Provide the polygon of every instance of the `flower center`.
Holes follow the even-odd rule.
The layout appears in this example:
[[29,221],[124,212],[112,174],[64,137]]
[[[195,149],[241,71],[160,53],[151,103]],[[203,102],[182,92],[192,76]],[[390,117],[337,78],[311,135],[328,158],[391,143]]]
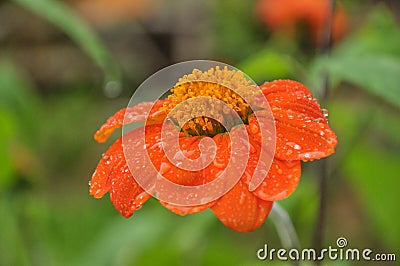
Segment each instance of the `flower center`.
[[[181,130],[191,136],[213,136],[230,130],[230,128],[240,123],[248,123],[248,116],[253,113],[248,102],[253,100],[258,91],[256,85],[246,78],[242,72],[234,70],[229,70],[226,66],[222,69],[216,67],[204,72],[196,69],[190,74],[183,76],[171,90],[172,94],[168,96],[168,100],[160,109],[166,112],[172,121],[180,126]],[[236,115],[231,114],[236,111]],[[241,121],[237,121],[239,117]]]

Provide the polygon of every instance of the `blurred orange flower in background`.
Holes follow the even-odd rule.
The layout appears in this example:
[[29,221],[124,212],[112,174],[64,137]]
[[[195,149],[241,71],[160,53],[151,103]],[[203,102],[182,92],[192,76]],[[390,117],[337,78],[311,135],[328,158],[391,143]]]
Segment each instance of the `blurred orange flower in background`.
[[[271,142],[271,138],[261,138],[271,132],[261,134],[262,127],[258,118],[267,114],[260,104],[254,112],[240,95],[220,85],[223,80],[244,93],[248,92],[247,81],[237,71],[217,68],[204,72],[197,70],[181,79],[186,82],[182,85],[177,85],[171,90],[172,94],[165,99],[156,101],[155,106],[149,110],[153,103],[144,103],[118,111],[95,133],[95,139],[99,142],[104,142],[116,128],[129,123],[146,120],[144,141],[140,142],[142,127],[124,134],[136,148],[129,156],[135,159],[135,167],[141,173],[146,171],[141,158],[145,157],[147,152],[155,168],[163,177],[176,184],[187,186],[196,186],[209,183],[217,178],[230,163],[232,136],[238,133],[238,127],[244,128],[249,137],[250,152],[243,174],[231,190],[211,202],[195,206],[178,206],[159,200],[162,205],[176,214],[184,215],[199,212],[210,208],[221,222],[231,229],[242,232],[252,231],[261,226],[271,210],[273,201],[286,198],[296,189],[301,173],[301,160],[305,161],[323,158],[332,154],[337,143],[336,135],[329,127],[328,122],[317,101],[306,87],[299,82],[288,80],[279,80],[267,83],[256,88],[255,95],[262,93],[270,106],[276,131],[276,147],[272,163],[260,186],[249,192],[249,184],[261,157],[261,148]],[[215,120],[202,116],[187,121],[180,130],[177,126],[180,149],[191,159],[196,159],[200,155],[199,144],[202,139],[208,137],[213,139],[217,148],[216,155],[212,162],[203,169],[196,171],[188,171],[169,161],[163,148],[161,134],[164,118],[182,101],[202,96],[211,97],[223,101],[239,114],[244,124],[235,124],[230,128],[225,128]],[[104,154],[93,175],[90,184],[90,194],[99,199],[106,193],[110,191],[110,198],[117,210],[125,217],[129,217],[151,197],[138,183],[133,176],[127,164],[121,136]],[[178,116],[185,116],[197,107],[192,105],[190,110],[181,111]],[[215,83],[200,82],[195,80],[203,80],[209,77],[215,78]],[[236,147],[236,153],[242,153],[241,147]],[[125,113],[129,119],[124,121]]]
[[[329,19],[330,5],[330,0],[260,0],[256,7],[257,14],[261,21],[272,31],[281,31],[293,37],[299,29],[299,25],[304,25],[309,32],[314,45],[320,45],[322,40],[327,21]],[[332,33],[331,37],[333,42],[339,41],[345,34],[348,28],[348,18],[345,10],[341,4],[337,3],[333,14],[332,23]]]

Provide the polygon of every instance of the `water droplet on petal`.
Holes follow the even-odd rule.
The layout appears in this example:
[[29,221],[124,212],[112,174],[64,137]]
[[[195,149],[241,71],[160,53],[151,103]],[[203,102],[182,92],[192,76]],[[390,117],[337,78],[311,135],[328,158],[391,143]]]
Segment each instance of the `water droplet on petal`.
[[322,112],[325,118],[328,118],[329,114],[328,110],[326,109],[322,109]]
[[242,193],[239,200],[239,205],[243,205],[245,202],[246,194],[244,193]]
[[163,162],[164,163],[161,163],[160,169],[159,173],[162,175],[168,172],[171,168],[172,167],[168,164]]

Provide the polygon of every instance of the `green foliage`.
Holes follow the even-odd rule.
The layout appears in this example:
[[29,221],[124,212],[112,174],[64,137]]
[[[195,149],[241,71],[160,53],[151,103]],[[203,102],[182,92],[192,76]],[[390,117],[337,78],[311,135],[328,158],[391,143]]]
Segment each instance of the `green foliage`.
[[328,74],[330,78],[332,86],[336,88],[339,83],[344,81],[349,82],[358,86],[362,89],[389,102],[395,106],[400,107],[400,90],[398,84],[400,84],[400,50],[400,31],[392,15],[385,8],[378,8],[370,18],[369,22],[355,34],[335,49],[329,57],[322,57],[316,59],[311,69],[311,77],[314,88],[321,88],[320,79],[321,74]]
[[255,82],[259,84],[264,82],[273,80],[278,79],[290,78],[294,77],[296,63],[294,59],[288,55],[278,53],[273,50],[269,49],[263,49],[241,62],[238,68],[251,77]]
[[400,229],[398,225],[399,214],[396,212],[392,214],[388,214],[388,210],[398,210],[398,179],[400,155],[398,152],[400,148],[400,138],[398,134],[392,134],[400,131],[400,126],[398,122],[398,114],[385,111],[386,110],[376,110],[375,114],[369,117],[370,121],[369,132],[360,136],[361,140],[353,146],[344,163],[343,168],[346,174],[349,178],[356,194],[363,203],[364,210],[376,230],[376,237],[390,243],[391,246],[400,246]]
[[[3,149],[0,149],[0,192],[15,183],[20,172],[16,169],[18,164],[17,151],[29,149],[28,147],[33,145],[36,131],[32,114],[37,113],[38,104],[39,102],[33,92],[33,87],[23,74],[10,62],[4,62],[0,63],[0,122],[1,126],[0,135],[0,145]],[[25,134],[25,132],[30,132],[30,134]],[[19,169],[23,171],[24,169]]]
[[54,0],[39,0],[35,1],[25,0],[12,0],[15,2],[35,13],[41,17],[46,19],[51,23],[58,27],[72,39],[75,43],[79,45],[82,50],[96,63],[102,68],[106,75],[106,81],[120,81],[120,73],[112,57],[109,53],[101,40],[97,36],[75,12],[65,4],[63,2]]

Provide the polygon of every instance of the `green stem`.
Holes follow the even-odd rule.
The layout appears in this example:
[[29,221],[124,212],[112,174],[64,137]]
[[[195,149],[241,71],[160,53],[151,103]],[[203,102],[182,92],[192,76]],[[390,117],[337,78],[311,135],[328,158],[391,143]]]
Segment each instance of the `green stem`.
[[[318,253],[322,248],[323,242],[323,238],[325,223],[325,218],[327,195],[327,189],[328,167],[328,163],[327,159],[322,159],[320,162],[318,175],[319,177],[319,182],[318,186],[319,194],[319,205],[314,235],[314,247]],[[333,14],[335,6],[334,0],[330,0],[330,9],[328,13],[329,14],[326,20],[324,34],[321,48],[320,53],[325,56],[329,55],[331,48],[332,21]],[[322,90],[321,101],[326,102],[328,98],[329,86],[329,76],[326,72],[322,76],[323,86]],[[315,264],[320,266],[321,262],[320,261],[316,261]]]
[[269,216],[273,222],[275,226],[282,245],[284,248],[288,249],[295,248],[299,248],[299,242],[297,234],[292,222],[287,212],[281,207],[279,203],[275,202]]

